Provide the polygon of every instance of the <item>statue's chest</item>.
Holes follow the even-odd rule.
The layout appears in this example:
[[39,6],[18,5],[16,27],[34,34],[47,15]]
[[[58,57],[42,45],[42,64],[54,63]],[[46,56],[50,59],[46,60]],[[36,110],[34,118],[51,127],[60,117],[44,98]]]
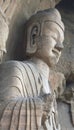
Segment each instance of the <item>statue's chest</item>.
[[51,93],[50,88],[48,81],[48,79],[47,79],[37,70],[38,69],[31,64],[27,63],[25,65],[26,71],[25,69],[26,73],[25,76],[26,74],[26,82],[25,80],[27,91],[28,91],[28,95],[31,96],[38,96],[39,95]]

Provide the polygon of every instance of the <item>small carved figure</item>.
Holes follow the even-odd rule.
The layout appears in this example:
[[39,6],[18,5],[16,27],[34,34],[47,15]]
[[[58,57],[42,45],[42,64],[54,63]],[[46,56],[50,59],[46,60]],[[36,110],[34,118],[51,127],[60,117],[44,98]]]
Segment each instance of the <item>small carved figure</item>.
[[64,27],[60,14],[57,10],[58,9],[47,9],[49,10],[41,11],[32,16],[27,22],[25,26],[25,39],[26,55],[27,60],[22,62],[20,61],[9,61],[1,65],[0,66],[0,74],[1,72],[0,79],[0,105],[1,103],[0,112],[0,120],[1,118],[0,126],[1,130],[5,129],[6,130],[12,130],[10,129],[18,130],[16,129],[23,130],[60,130],[59,124],[57,120],[57,107],[56,102],[55,95],[53,94],[48,81],[49,77],[49,75],[50,67],[58,62],[60,56],[63,48],[64,32]]

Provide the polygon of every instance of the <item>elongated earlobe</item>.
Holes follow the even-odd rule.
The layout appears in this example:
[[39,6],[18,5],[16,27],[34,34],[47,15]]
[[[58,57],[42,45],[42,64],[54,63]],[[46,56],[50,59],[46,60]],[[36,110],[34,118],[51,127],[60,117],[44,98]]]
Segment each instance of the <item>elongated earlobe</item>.
[[35,39],[39,36],[40,28],[40,24],[38,23],[33,23],[32,26],[29,27],[27,31],[27,44],[26,53],[28,54],[32,54],[36,52],[37,48],[37,44]]

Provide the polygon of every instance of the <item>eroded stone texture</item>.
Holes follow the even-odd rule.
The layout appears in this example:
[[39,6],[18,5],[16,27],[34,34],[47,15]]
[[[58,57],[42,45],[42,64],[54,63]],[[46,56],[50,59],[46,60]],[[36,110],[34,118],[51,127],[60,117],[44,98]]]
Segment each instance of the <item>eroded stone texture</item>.
[[70,110],[70,108],[69,104],[63,103],[64,102],[59,102],[58,105],[59,118],[61,126],[63,130],[74,130],[74,128],[71,121]]
[[63,20],[65,24],[65,38],[64,45],[64,49],[62,53],[62,55],[57,66],[57,70],[63,73],[68,81],[69,81],[73,82],[74,80],[74,75],[73,77],[74,73],[73,75],[74,71],[74,42],[73,44],[74,38],[74,23],[73,25],[74,21],[74,17],[73,12],[74,12],[72,9],[71,11],[66,9],[62,10],[61,8],[61,12],[63,19]]
[[[60,97],[61,101],[62,101],[70,106],[67,107],[69,107],[69,111],[70,110],[68,114],[70,114],[67,116],[70,116],[71,122],[70,120],[71,126],[74,125],[74,84],[70,84],[70,85],[66,87],[63,93]],[[73,127],[69,128],[72,129],[72,128]]]
[[50,71],[49,79],[50,83],[50,87],[51,85],[54,92],[55,90],[56,96],[58,99],[63,93],[66,87],[66,80],[64,75],[63,74],[63,73],[52,71]]
[[[1,125],[1,130],[3,129],[3,126],[5,128],[3,119],[4,121],[8,115],[11,119],[9,124],[9,117],[6,124],[6,129],[8,129],[9,125],[10,124],[14,124],[13,120],[15,108],[13,104],[9,107],[9,104],[6,105],[7,101],[9,103],[13,100],[21,98],[27,99],[31,98],[35,99],[36,97],[38,98],[39,97],[43,102],[43,97],[46,105],[43,110],[43,114],[40,113],[39,117],[40,123],[44,130],[46,129],[49,130],[49,129],[54,130],[60,130],[60,126],[58,121],[58,117],[56,99],[55,95],[52,91],[48,81],[49,77],[49,73],[50,67],[56,64],[60,58],[61,52],[63,48],[64,32],[64,25],[61,19],[61,16],[57,9],[53,8],[54,9],[43,10],[45,11],[40,11],[32,16],[27,22],[25,25],[25,36],[24,45],[26,52],[26,57],[27,61],[12,61],[6,62],[0,65],[1,72],[0,79],[0,101],[1,105],[0,109]],[[27,116],[28,121],[27,128],[30,130],[31,120],[30,120],[32,116],[31,115],[29,110],[26,116]],[[28,105],[26,104],[26,108],[28,111],[28,107],[29,105],[30,111],[31,109],[31,102],[28,102]],[[39,113],[36,113],[36,109],[38,111],[35,106],[35,113],[34,117],[36,118]],[[19,112],[20,120],[19,118],[19,122],[22,117],[21,112]],[[36,129],[38,129],[38,125],[41,126],[35,122]],[[21,130],[21,124],[19,124],[19,129]],[[11,125],[10,130],[15,125]],[[3,110],[4,112],[4,116],[2,116]],[[10,110],[8,113],[8,109]],[[12,117],[11,115],[10,113],[12,113]],[[29,117],[30,114],[30,119]]]
[[9,28],[7,22],[7,20],[2,13],[0,9],[0,64],[3,60],[4,54],[6,54],[7,50],[6,49],[6,43],[8,36],[9,32]]
[[[60,6],[62,5],[58,6],[58,7],[61,12],[63,19],[63,20],[65,24],[65,34],[64,49],[62,53],[62,55],[59,62],[57,66],[57,69],[56,70],[63,73],[64,74],[66,78],[66,81],[67,85],[66,83],[67,89],[65,91],[63,99],[64,102],[65,100],[65,103],[69,103],[70,106],[63,104],[62,102],[62,107],[60,107],[61,113],[62,111],[64,113],[62,119],[63,118],[64,120],[65,118],[64,123],[61,118],[62,128],[64,129],[68,129],[70,130],[74,129],[73,126],[72,116],[73,118],[74,116],[74,114],[72,115],[73,111],[71,114],[71,99],[73,104],[73,102],[72,98],[73,98],[74,91],[71,90],[74,85],[74,59],[73,61],[74,57],[74,41],[73,43],[74,39],[74,15],[73,16],[74,12],[74,8],[72,7],[74,2],[74,1],[72,1],[68,0],[68,4],[69,2],[68,7],[65,2],[64,6]],[[63,111],[63,107],[64,107],[66,106],[66,109],[65,112],[64,111]],[[70,109],[70,112],[66,112],[67,110]],[[65,113],[67,114],[67,116],[65,116]],[[65,125],[68,124],[68,126]],[[64,1],[63,2],[64,4]]]
[[[9,39],[7,45],[8,54],[7,55],[7,59],[21,59],[19,60],[23,59],[23,55],[21,51],[20,50],[21,45],[22,47],[22,43],[24,39],[23,40],[24,32],[23,34],[24,30],[24,24],[29,17],[33,14],[39,10],[41,10],[49,8],[53,8],[57,2],[59,0],[56,0],[56,3],[55,0],[36,0],[38,1],[34,0],[19,0],[16,2],[17,4],[15,11],[14,11],[12,19],[10,23],[10,30]],[[16,50],[17,46],[17,44],[19,45],[18,50]]]
[[43,102],[38,98],[33,99],[33,98],[24,99],[23,97],[22,97],[18,99],[14,99],[8,102],[6,105],[1,117],[0,128],[0,130],[11,130],[11,129],[15,130],[19,129],[20,130],[43,130],[42,126],[41,125],[41,120],[43,112]]
[[[8,0],[3,0],[5,1],[1,0],[0,1],[0,8],[8,20],[12,20],[11,19],[15,11],[15,9],[19,7],[19,11],[20,11],[20,7],[22,4],[22,6],[24,10],[25,11],[27,11],[27,15],[29,11],[29,13],[30,13],[30,7],[32,12],[32,8],[34,10],[36,8],[43,9],[51,7],[53,7],[61,0],[36,0],[38,1],[32,0],[21,0],[23,1],[19,0],[12,0],[14,1]],[[25,9],[27,9],[28,6],[29,10],[28,12],[28,10]]]
[[[13,60],[14,58],[12,57],[16,57],[15,58],[16,59],[19,59],[19,55],[17,55],[22,53],[20,53],[13,50],[17,50],[13,47],[16,47],[16,43],[22,43],[22,41],[18,35],[18,33],[22,35],[22,30],[21,32],[22,28],[24,27],[21,26],[30,15],[36,11],[40,9],[42,9],[50,7],[54,7],[55,3],[55,1],[54,0],[49,2],[48,0],[47,1],[41,0],[43,1],[34,1],[28,0],[30,1],[26,0],[28,1],[23,0],[23,2],[22,2],[19,0],[17,2],[14,0],[13,0],[11,4],[10,0],[6,0],[3,5],[3,1],[1,0],[0,1],[1,6],[0,4],[0,6],[3,11],[1,12],[5,12],[4,15],[5,16],[10,20],[11,20],[11,17],[12,19],[12,20],[10,27],[10,34],[8,44],[10,44],[10,47],[9,48],[7,47],[9,51],[13,54],[12,55],[11,57],[9,52],[8,55],[8,57],[12,58]],[[66,38],[65,43],[67,44],[64,44],[65,48],[62,54],[61,60],[60,61],[58,65],[58,69],[56,69],[64,73],[66,77],[66,79],[73,83],[74,79],[74,60],[73,62],[74,56],[74,45],[73,47],[74,36],[73,31],[74,33],[74,28],[73,24],[74,22],[73,20],[74,18],[72,14],[74,12],[69,12],[69,11],[64,14],[65,13],[62,13],[64,18],[64,22],[66,26],[66,31],[64,32],[66,32],[65,36]],[[54,81],[55,81],[55,89],[58,85],[57,82],[56,82],[58,78],[58,77],[54,76],[56,77]],[[17,6],[16,11],[15,10],[16,4],[14,3],[17,3]],[[16,56],[14,56],[13,55],[14,51],[16,54]],[[16,13],[14,15],[14,10]],[[4,47],[6,50],[5,44]],[[56,0],[56,4],[58,1]],[[21,3],[20,5],[19,3],[20,1]],[[1,52],[1,56],[2,58],[2,54]],[[28,12],[26,11],[27,9],[28,11]],[[15,45],[15,46],[13,45],[14,43]],[[72,127],[68,128],[71,129],[71,128]],[[40,2],[40,7],[39,5]],[[38,9],[37,7],[38,5]],[[12,9],[13,7],[13,11]],[[29,7],[29,11],[28,9]],[[31,11],[30,9],[31,7]],[[12,17],[12,15],[13,17],[13,19]],[[19,29],[20,31],[18,31]],[[21,37],[22,39],[22,36]],[[3,44],[2,45],[3,47]],[[52,83],[53,85],[53,82]]]
[[71,111],[72,123],[74,127],[74,99],[72,100],[71,101]]
[[13,1],[9,0],[3,0],[5,1],[1,0],[0,1],[0,9],[8,21],[10,21],[15,10],[17,4],[17,0],[11,0]]

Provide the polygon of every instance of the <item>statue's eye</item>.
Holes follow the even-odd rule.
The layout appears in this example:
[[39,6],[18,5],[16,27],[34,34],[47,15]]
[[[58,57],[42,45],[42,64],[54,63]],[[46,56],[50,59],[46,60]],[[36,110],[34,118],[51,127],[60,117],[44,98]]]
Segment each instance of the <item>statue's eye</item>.
[[57,38],[53,36],[52,37],[56,42],[57,40]]

